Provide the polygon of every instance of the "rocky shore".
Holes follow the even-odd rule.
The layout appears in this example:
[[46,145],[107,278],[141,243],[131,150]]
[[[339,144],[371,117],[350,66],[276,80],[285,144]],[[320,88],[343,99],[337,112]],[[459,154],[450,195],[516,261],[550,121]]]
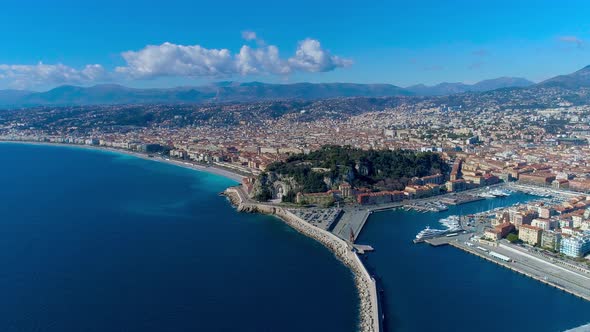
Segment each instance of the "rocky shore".
[[337,258],[343,262],[354,273],[356,286],[360,299],[359,322],[359,332],[379,332],[378,304],[375,280],[369,274],[357,255],[346,242],[331,233],[316,227],[304,221],[286,209],[281,207],[261,203],[249,202],[242,198],[242,194],[238,188],[232,187],[227,189],[224,193],[238,210],[242,212],[270,214],[278,217],[294,229],[318,241],[333,252]]

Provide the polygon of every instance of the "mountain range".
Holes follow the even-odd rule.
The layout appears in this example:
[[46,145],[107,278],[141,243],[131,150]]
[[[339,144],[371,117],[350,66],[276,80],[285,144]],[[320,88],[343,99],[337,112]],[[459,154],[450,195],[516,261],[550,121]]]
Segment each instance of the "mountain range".
[[257,82],[222,82],[196,87],[181,87],[161,89],[145,89],[131,88],[114,84],[106,84],[87,87],[64,85],[45,92],[38,92],[19,90],[0,90],[0,107],[21,107],[47,105],[87,105],[110,104],[158,104],[222,102],[243,102],[263,100],[290,99],[300,99],[307,100],[342,97],[426,96],[448,95],[469,92],[480,92],[506,88],[520,88],[553,87],[567,89],[575,89],[583,87],[590,87],[590,65],[571,74],[557,76],[536,84],[523,78],[504,77],[482,81],[471,85],[462,83],[442,83],[434,86],[416,85],[404,88],[389,84],[318,83],[272,84]]
[[468,92],[480,92],[494,90],[502,88],[515,87],[526,87],[534,85],[535,83],[524,78],[508,77],[500,77],[500,78],[484,80],[471,85],[462,83],[449,83],[445,82],[432,86],[427,86],[422,84],[414,85],[404,89],[415,95],[428,96],[447,95]]

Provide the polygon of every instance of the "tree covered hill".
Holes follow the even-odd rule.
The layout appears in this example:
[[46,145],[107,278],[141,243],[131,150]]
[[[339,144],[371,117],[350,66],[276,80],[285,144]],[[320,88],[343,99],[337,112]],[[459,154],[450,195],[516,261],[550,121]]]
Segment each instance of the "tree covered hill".
[[369,187],[380,190],[392,190],[403,189],[412,177],[421,177],[438,173],[447,173],[449,167],[439,154],[430,152],[418,152],[410,150],[363,150],[345,146],[325,146],[319,150],[306,154],[298,154],[291,156],[284,162],[277,162],[268,166],[267,171],[294,179],[301,186],[302,192],[322,192],[344,181],[351,183],[354,187]]

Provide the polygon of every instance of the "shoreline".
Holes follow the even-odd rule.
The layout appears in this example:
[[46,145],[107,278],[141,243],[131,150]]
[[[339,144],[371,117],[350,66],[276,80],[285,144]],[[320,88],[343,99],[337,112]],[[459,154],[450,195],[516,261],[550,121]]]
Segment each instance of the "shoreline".
[[[333,234],[309,224],[282,207],[266,205],[259,203],[247,203],[241,196],[237,188],[232,186],[226,189],[223,193],[240,212],[247,212],[267,214],[275,216],[292,228],[306,236],[319,242],[334,254],[353,274],[360,302],[359,309],[359,320],[358,331],[363,332],[380,332],[380,324],[376,281],[370,275],[356,253],[353,252],[347,243]],[[14,144],[48,146],[84,149],[99,152],[110,152],[156,162],[161,162],[172,165],[219,176],[237,182],[239,186],[245,176],[216,166],[207,166],[184,162],[179,160],[149,157],[148,154],[128,150],[89,145],[30,141],[12,140],[0,140],[0,144]]]
[[223,194],[228,197],[231,203],[239,212],[258,213],[273,215],[300,233],[319,242],[333,253],[353,274],[360,302],[359,309],[359,320],[358,331],[363,332],[381,332],[380,325],[377,288],[375,279],[371,277],[366,268],[356,253],[352,251],[349,245],[344,241],[332,233],[314,226],[306,222],[283,207],[254,202],[249,202],[242,197],[243,193],[239,187],[230,187],[225,190]]
[[208,166],[196,164],[179,160],[150,157],[144,153],[135,151],[90,145],[61,143],[42,142],[13,140],[0,140],[0,144],[15,144],[43,146],[65,147],[70,148],[76,148],[101,152],[110,152],[156,162],[166,163],[167,164],[211,174],[216,175],[241,183],[242,179],[247,176],[222,168],[215,166]]

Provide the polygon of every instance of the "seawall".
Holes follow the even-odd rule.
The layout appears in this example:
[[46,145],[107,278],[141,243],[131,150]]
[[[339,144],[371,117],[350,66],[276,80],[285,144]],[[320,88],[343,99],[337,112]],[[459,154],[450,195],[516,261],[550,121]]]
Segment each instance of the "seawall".
[[352,251],[347,243],[333,234],[310,224],[301,219],[282,207],[248,201],[243,195],[239,188],[229,187],[224,193],[237,208],[240,212],[260,213],[274,215],[278,217],[291,227],[303,234],[316,240],[332,251],[338,259],[342,261],[353,273],[355,277],[355,282],[360,299],[359,322],[359,332],[380,332],[380,325],[376,282],[370,275],[356,253]]

